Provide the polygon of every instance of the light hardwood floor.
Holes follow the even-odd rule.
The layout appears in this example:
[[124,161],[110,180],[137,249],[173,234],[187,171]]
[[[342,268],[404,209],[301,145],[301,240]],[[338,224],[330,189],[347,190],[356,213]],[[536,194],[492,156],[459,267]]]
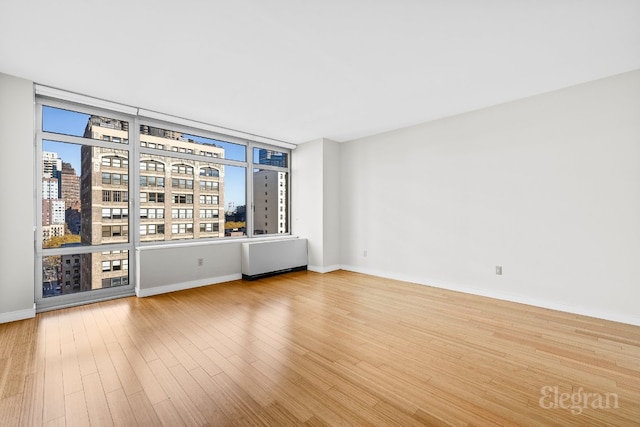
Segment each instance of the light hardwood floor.
[[340,271],[327,274],[299,272],[251,282],[238,281],[141,299],[133,297],[40,314],[36,318],[0,325],[0,424],[9,426],[192,425],[400,425],[559,425],[640,425],[640,328],[612,322],[353,273]]

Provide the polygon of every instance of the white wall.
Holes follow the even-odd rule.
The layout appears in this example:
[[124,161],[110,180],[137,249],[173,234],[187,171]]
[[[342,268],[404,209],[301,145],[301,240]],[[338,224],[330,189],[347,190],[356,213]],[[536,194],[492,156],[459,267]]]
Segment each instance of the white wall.
[[341,262],[340,253],[340,231],[342,225],[340,211],[340,190],[341,186],[340,165],[340,144],[334,141],[324,139],[323,150],[323,198],[323,216],[322,220],[323,232],[323,270],[328,271],[338,270]]
[[339,165],[339,143],[326,139],[319,139],[299,145],[293,152],[292,165],[292,234],[308,239],[309,261],[308,269],[317,272],[326,272],[338,269],[340,265],[339,234],[340,221],[339,212],[339,196],[340,188]]
[[323,232],[322,223],[323,219],[322,202],[322,185],[323,175],[322,166],[323,140],[319,139],[299,145],[292,153],[291,169],[292,179],[291,216],[292,220],[291,229],[292,234],[308,239],[308,246],[309,262],[308,269],[315,271],[322,270],[323,260]]
[[[342,266],[346,269],[523,302],[640,325],[640,113],[640,70],[491,108],[342,144],[341,155]],[[495,275],[495,265],[503,266],[503,276]]]
[[[181,244],[162,247],[147,246],[138,249],[136,253],[137,258],[136,291],[137,296],[147,296],[212,284],[228,281],[241,279],[241,241],[234,242],[208,242]],[[201,258],[203,265],[198,265]]]
[[35,297],[34,274],[34,167],[34,99],[32,82],[0,73],[0,150],[3,159],[0,169],[0,181],[2,185],[2,207],[0,213],[0,323],[27,318],[35,315],[34,301]]
[[[188,242],[162,246],[144,246],[137,249],[136,294],[141,297],[242,279],[243,263],[242,244],[247,242],[256,243],[280,242],[282,240],[299,240],[294,237],[289,236],[281,237],[254,238],[250,239],[245,238],[223,241]],[[256,274],[251,271],[261,271],[260,261],[253,260],[256,265],[248,265],[245,274]],[[283,269],[292,266],[285,260]],[[301,246],[297,246],[294,250],[298,250]],[[271,249],[278,246],[274,244]],[[278,252],[276,257],[282,254]]]

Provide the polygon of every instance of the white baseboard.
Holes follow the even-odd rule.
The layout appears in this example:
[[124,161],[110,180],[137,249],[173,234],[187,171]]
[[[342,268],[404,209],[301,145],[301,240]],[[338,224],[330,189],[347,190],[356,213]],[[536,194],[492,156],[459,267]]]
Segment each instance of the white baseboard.
[[136,287],[136,295],[139,297],[145,297],[188,289],[220,283],[242,279],[242,273],[238,273],[225,276],[221,276],[213,278],[209,278],[186,282],[142,289]]
[[27,309],[4,313],[0,313],[0,323],[7,323],[26,319],[35,317],[36,313],[35,304],[34,304],[32,309]]
[[470,294],[523,304],[538,307],[596,318],[638,326],[640,326],[640,316],[632,314],[619,313],[603,310],[597,308],[566,304],[553,301],[530,297],[522,295],[516,295],[499,292],[493,290],[473,288],[468,286],[457,284],[439,282],[400,274],[396,274],[360,267],[345,265],[339,267],[344,270],[397,280]]
[[310,265],[306,268],[310,271],[321,273],[326,273],[339,270],[342,267],[339,265],[334,265],[322,267],[320,266],[314,266]]

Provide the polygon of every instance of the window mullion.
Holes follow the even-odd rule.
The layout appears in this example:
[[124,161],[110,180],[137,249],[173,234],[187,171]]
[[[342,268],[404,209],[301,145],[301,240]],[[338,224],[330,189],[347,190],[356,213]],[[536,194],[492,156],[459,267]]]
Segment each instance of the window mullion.
[[254,217],[255,213],[254,204],[254,194],[253,171],[254,167],[253,160],[253,150],[254,144],[250,142],[247,148],[248,152],[247,155],[248,164],[246,170],[246,190],[247,198],[245,210],[246,218],[246,224],[247,236],[251,239],[254,235]]
[[[141,222],[140,215],[140,203],[139,199],[140,189],[140,142],[139,133],[140,125],[138,116],[133,116],[132,123],[129,134],[130,150],[129,172],[130,176],[129,183],[129,209],[130,241],[133,246],[132,256],[130,256],[130,271],[137,271],[136,266],[136,258],[137,249],[140,245],[140,226]],[[134,276],[133,284],[137,287],[139,278]]]

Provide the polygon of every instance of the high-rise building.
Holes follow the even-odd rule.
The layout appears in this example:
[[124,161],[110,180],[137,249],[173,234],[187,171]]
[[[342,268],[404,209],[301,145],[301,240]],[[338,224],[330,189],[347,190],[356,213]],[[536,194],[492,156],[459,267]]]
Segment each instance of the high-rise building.
[[[112,243],[125,243],[129,241],[128,208],[129,200],[127,151],[84,145],[81,149],[80,203],[81,215],[81,245],[96,245]],[[81,277],[80,290],[83,291],[128,284],[128,251],[117,250],[83,254],[80,259]],[[83,137],[107,141],[123,143],[128,142],[128,123],[122,121],[96,116],[90,116]]]
[[60,188],[59,192],[61,200],[64,200],[66,209],[65,216],[66,225],[71,234],[80,235],[81,225],[80,183],[80,178],[71,164],[63,161],[62,164],[62,169],[59,174]]
[[259,163],[262,165],[267,165],[283,167],[287,167],[287,161],[286,154],[284,153],[266,149],[258,149],[258,155]]
[[53,178],[55,171],[60,171],[62,168],[62,159],[58,158],[58,153],[52,152],[43,152],[42,155],[43,178]]
[[62,168],[59,174],[59,198],[65,201],[66,206],[69,207],[73,205],[80,200],[80,178],[71,164],[63,161],[62,164]]
[[65,201],[58,199],[42,199],[43,206],[42,211],[42,225],[45,226],[53,225],[54,224],[63,225],[64,229],[65,219]]
[[59,281],[60,291],[63,294],[67,294],[81,291],[81,256],[76,254],[74,255],[61,255],[61,269]]
[[[287,178],[286,173],[266,169],[254,170],[254,234],[266,234],[287,233],[287,228]],[[265,165],[283,167],[287,167],[287,158],[285,153],[264,149],[258,149],[258,161],[261,165]]]
[[[140,184],[134,195],[139,198],[140,241],[153,241],[224,236],[224,166],[215,163],[215,158],[224,158],[224,149],[213,145],[201,144],[187,138],[181,133],[143,126],[140,132],[140,146],[157,150],[157,154],[141,153],[140,158]],[[81,240],[84,245],[94,245],[128,242],[131,237],[129,226],[129,164],[126,150],[88,146],[83,146],[81,150],[81,228]],[[110,251],[83,255],[81,259],[82,281],[81,286],[83,290],[128,284],[128,251]],[[90,116],[84,137],[120,143],[128,142],[128,123],[98,116]],[[199,155],[203,160],[183,159],[171,156],[171,152]]]
[[66,201],[65,204],[66,208],[65,215],[65,221],[66,225],[70,232],[74,235],[81,235],[81,204],[79,199],[69,206],[66,206]]
[[59,180],[55,178],[43,178],[42,183],[42,199],[58,199],[59,189]]
[[[55,178],[43,178],[42,183],[42,234],[43,242],[45,242],[53,237],[59,237],[64,235],[65,211],[65,201],[58,199],[59,187],[59,181]],[[57,157],[57,153],[48,153],[53,154]],[[52,174],[56,171],[54,167]]]
[[42,235],[43,243],[54,237],[59,237],[64,236],[65,227],[64,224],[52,224],[48,225],[42,225]]
[[[184,137],[182,133],[155,128],[141,127],[140,146],[158,150],[158,154],[141,154],[140,173],[140,241],[169,240],[191,238],[224,237],[224,166],[215,163],[215,158],[224,158],[224,148],[213,145],[197,143]],[[171,152],[199,155],[204,160],[185,160],[169,156]]]
[[254,172],[253,176],[254,214],[254,222],[253,226],[255,234],[266,234],[287,233],[287,182],[286,173],[278,171],[261,169]]

